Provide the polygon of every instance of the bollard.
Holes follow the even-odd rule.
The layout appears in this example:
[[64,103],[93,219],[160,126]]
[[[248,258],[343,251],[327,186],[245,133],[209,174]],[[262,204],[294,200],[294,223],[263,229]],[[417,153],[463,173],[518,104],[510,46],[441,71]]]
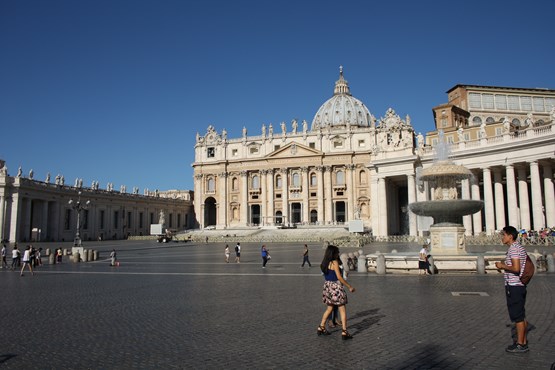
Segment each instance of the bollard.
[[93,261],[93,251],[94,250],[90,249],[88,251],[88,261],[91,262]]
[[484,255],[478,255],[477,258],[477,273],[480,274],[485,274],[485,260]]
[[386,268],[385,257],[383,254],[379,254],[377,258],[376,273],[379,275],[385,275],[386,273]]
[[78,263],[80,260],[80,255],[78,251],[77,251],[73,254],[72,258],[73,256],[73,261],[74,263]]
[[98,252],[99,251],[95,250],[93,252],[93,261],[97,261],[98,259]]
[[87,249],[83,249],[83,256],[82,254],[81,258],[83,262],[88,262],[88,251]]
[[48,257],[49,264],[54,265],[52,264],[56,264],[56,258],[55,254],[50,254]]
[[47,248],[45,251],[45,255],[48,256],[50,256],[51,253],[50,248]]
[[361,273],[364,272],[368,272],[367,270],[366,257],[362,252],[361,250],[358,257],[358,262],[357,271]]
[[429,269],[431,274],[435,274],[435,266],[433,256],[430,255],[428,258]]
[[547,264],[547,272],[551,273],[555,272],[554,257],[552,254],[548,254],[546,258]]

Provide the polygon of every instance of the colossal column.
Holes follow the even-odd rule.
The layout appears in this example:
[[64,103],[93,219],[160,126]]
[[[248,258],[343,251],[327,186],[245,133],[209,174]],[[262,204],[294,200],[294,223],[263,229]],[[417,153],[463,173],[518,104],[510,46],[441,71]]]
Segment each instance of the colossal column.
[[332,172],[332,166],[325,166],[325,180],[324,187],[326,195],[325,200],[325,221],[328,225],[333,222],[333,195]]
[[274,170],[269,168],[266,172],[266,182],[268,190],[267,201],[267,209],[266,216],[269,216],[268,220],[271,225],[275,225],[274,212],[274,176],[273,178]]
[[[416,194],[415,177],[413,173],[407,174],[408,198],[408,204],[416,202]],[[410,211],[407,211],[409,216],[409,234],[412,236],[417,236],[417,215]]]
[[194,207],[196,212],[197,221],[201,229],[204,228],[204,207],[202,207],[202,203],[203,195],[202,191],[203,187],[203,175],[197,174],[193,177],[195,178],[194,187],[194,195],[195,193],[194,201]]
[[520,217],[520,227],[524,229],[529,230],[531,225],[530,220],[529,202],[528,189],[527,176],[525,168],[519,167],[518,170],[518,179],[519,195]]
[[530,162],[530,172],[531,186],[532,198],[533,220],[533,228],[537,231],[545,227],[545,221],[542,202],[541,185],[539,170],[539,166],[537,161]]
[[494,200],[493,195],[491,176],[491,172],[489,168],[484,168],[483,171],[484,200],[484,204],[486,223],[486,234],[491,235],[494,233],[495,229]]
[[345,166],[346,183],[348,199],[347,210],[347,216],[346,221],[354,220],[355,200],[355,190],[353,185],[354,183],[353,178],[355,170],[355,166],[353,164],[349,164]]
[[493,171],[494,175],[495,202],[495,208],[496,214],[495,212],[496,222],[496,230],[500,230],[507,225],[505,218],[504,195],[501,170],[496,169]]
[[306,223],[310,222],[309,213],[309,183],[308,179],[309,173],[308,167],[301,167],[302,183],[302,222]]
[[242,225],[247,226],[249,222],[248,221],[248,172],[244,170],[245,171],[241,171],[241,201],[240,220]]
[[[474,235],[479,235],[482,231],[482,211],[479,211],[472,215],[473,225],[473,231]],[[471,195],[473,200],[481,200],[480,195],[480,191],[479,184],[476,182],[471,185]]]
[[4,195],[0,195],[0,241],[5,240],[4,233],[5,207],[5,199]]
[[551,165],[546,164],[542,166],[543,168],[544,186],[545,202],[546,224],[547,227],[551,227],[555,226],[555,194],[553,180],[553,174]]
[[379,213],[378,217],[379,223],[379,236],[388,236],[388,220],[387,203],[387,199],[386,182],[385,178],[378,178],[378,191]]
[[262,169],[259,171],[260,175],[261,198],[261,202],[260,217],[261,218],[260,222],[262,225],[266,225],[268,220],[267,217],[267,183],[266,179],[267,171],[268,170]]
[[218,188],[219,186],[218,193],[218,202],[220,206],[218,208],[217,220],[218,228],[224,228],[228,226],[228,188],[227,184],[228,180],[228,172],[221,172],[218,177],[219,179]]
[[283,223],[289,225],[290,223],[289,213],[289,209],[288,194],[289,194],[288,183],[289,182],[288,175],[289,171],[288,168],[283,168],[281,169],[282,177],[282,207]]
[[[461,199],[469,199],[471,198],[470,193],[470,182],[468,179],[465,179],[461,180]],[[467,235],[471,236],[473,234],[472,227],[472,215],[464,215],[463,218],[463,225],[465,228],[465,235]]]
[[324,170],[322,166],[318,166],[314,169],[316,169],[317,175],[317,184],[318,206],[318,210],[317,208],[318,216],[318,224],[324,224],[324,187],[323,170]]
[[517,195],[515,179],[515,172],[513,164],[508,164],[506,167],[507,199],[507,203],[509,223],[508,224],[517,228],[518,230],[520,227],[518,212]]

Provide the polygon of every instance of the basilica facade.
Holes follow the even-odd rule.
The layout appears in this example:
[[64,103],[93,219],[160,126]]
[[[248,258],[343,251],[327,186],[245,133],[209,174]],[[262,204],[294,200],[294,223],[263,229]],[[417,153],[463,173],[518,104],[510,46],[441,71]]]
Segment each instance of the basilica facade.
[[555,225],[555,217],[552,167],[555,163],[555,90],[498,88],[483,86],[457,85],[448,92],[449,102],[433,108],[437,129],[424,135],[415,132],[408,116],[402,118],[390,107],[379,120],[368,109],[365,104],[353,96],[341,70],[331,98],[321,105],[311,121],[262,125],[260,132],[250,136],[244,127],[241,137],[229,138],[226,131],[209,126],[204,134],[196,136],[194,171],[195,212],[199,226],[221,229],[244,227],[288,227],[299,225],[327,226],[348,225],[354,220],[376,236],[399,235],[425,235],[434,220],[414,215],[407,209],[411,202],[433,199],[434,189],[418,179],[419,172],[432,164],[436,157],[435,150],[441,129],[450,145],[450,159],[471,169],[475,175],[474,181],[463,181],[458,192],[462,198],[484,200],[485,206],[481,212],[462,218],[467,234],[492,233],[509,223],[520,228],[535,229]]

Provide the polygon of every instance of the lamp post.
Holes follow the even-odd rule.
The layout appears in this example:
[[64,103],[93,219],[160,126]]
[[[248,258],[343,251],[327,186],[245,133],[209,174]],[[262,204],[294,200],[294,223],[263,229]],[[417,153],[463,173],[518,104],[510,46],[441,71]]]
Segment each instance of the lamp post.
[[78,191],[78,198],[75,203],[71,198],[68,203],[71,208],[77,212],[77,217],[76,232],[74,240],[74,245],[72,249],[72,254],[79,252],[81,256],[83,252],[82,241],[80,235],[80,214],[81,210],[86,210],[90,204],[90,200],[83,204],[80,199],[81,191]]

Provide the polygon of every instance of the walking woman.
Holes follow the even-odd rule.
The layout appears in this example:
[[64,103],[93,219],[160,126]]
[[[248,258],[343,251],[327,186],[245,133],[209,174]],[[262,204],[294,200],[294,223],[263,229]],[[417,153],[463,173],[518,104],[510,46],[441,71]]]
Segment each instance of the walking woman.
[[342,339],[346,340],[353,338],[347,330],[347,322],[346,311],[347,297],[344,286],[348,288],[350,292],[354,292],[355,288],[353,287],[344,279],[340,270],[339,253],[339,248],[330,244],[326,250],[321,265],[321,269],[324,275],[325,281],[323,291],[323,303],[327,305],[326,311],[324,312],[319,328],[318,326],[317,335],[330,335],[326,328],[326,323],[330,314],[332,313],[334,306],[337,306],[341,317],[342,331]]
[[27,265],[28,267],[28,268],[32,275],[34,275],[33,268],[32,270],[31,255],[31,247],[29,244],[26,248],[26,249],[24,252],[23,261],[23,265],[20,274],[20,276],[24,276],[23,273],[24,270]]

